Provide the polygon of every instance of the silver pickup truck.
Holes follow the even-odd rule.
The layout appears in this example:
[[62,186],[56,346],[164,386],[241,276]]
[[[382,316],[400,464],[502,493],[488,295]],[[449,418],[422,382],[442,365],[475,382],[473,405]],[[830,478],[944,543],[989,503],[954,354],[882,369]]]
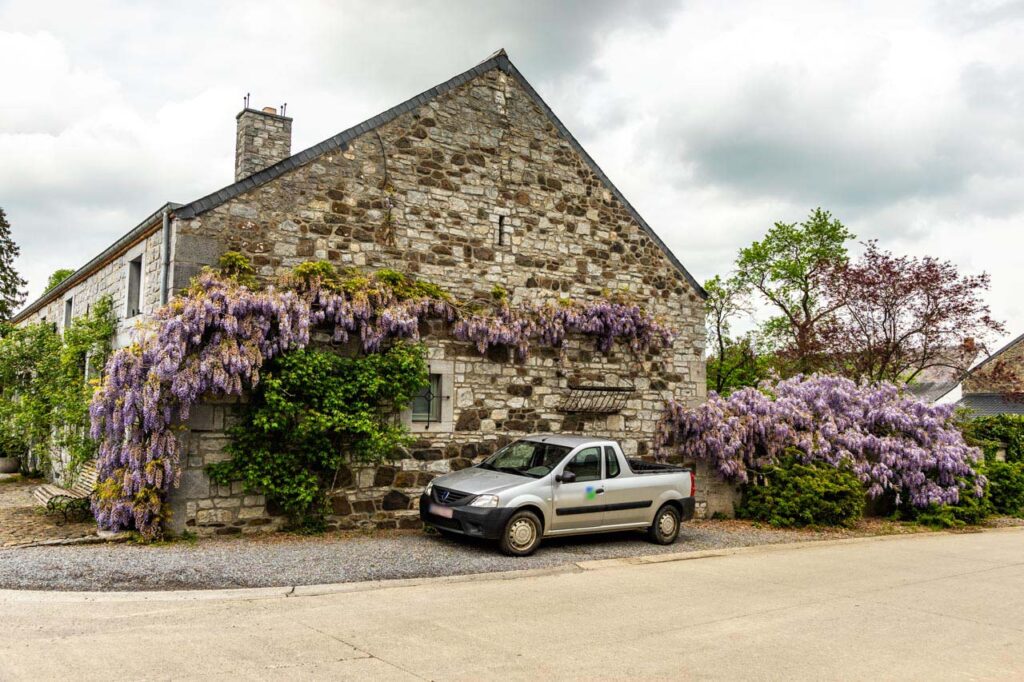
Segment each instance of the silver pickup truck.
[[543,537],[636,529],[646,529],[652,542],[670,545],[678,536],[681,521],[692,519],[694,511],[695,478],[689,469],[625,458],[618,443],[612,440],[538,433],[515,441],[475,466],[435,478],[420,497],[420,515],[424,523],[443,532],[498,540],[502,551],[510,555],[527,556],[536,550]]

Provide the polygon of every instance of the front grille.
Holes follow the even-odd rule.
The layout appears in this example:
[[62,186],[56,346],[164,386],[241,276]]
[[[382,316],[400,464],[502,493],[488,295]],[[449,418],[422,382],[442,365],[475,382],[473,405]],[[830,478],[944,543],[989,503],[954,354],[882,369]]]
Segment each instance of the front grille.
[[463,492],[441,487],[435,485],[433,489],[433,498],[435,502],[451,506],[457,505],[471,497],[470,493]]

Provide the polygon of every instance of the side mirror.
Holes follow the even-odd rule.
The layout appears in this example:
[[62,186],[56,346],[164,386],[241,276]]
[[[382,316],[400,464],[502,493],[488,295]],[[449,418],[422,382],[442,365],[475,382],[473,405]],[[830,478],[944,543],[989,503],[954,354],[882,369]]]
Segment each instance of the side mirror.
[[561,483],[570,483],[575,482],[576,478],[576,474],[571,471],[563,471],[563,473],[556,475],[555,480]]

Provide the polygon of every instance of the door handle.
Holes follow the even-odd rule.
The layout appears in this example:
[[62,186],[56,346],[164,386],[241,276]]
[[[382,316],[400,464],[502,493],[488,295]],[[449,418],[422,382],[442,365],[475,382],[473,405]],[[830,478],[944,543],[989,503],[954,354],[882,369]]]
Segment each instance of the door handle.
[[605,492],[604,488],[599,488],[595,490],[595,494],[602,494]]

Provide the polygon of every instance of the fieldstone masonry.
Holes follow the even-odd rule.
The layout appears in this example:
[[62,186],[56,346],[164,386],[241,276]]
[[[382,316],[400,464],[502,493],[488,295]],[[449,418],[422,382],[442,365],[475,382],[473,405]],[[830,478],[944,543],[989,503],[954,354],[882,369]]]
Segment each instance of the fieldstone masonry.
[[[704,400],[703,303],[690,283],[513,78],[494,69],[316,159],[192,219],[175,221],[177,240],[189,241],[187,250],[238,250],[250,257],[262,277],[270,280],[307,259],[327,259],[341,267],[399,269],[438,284],[462,300],[485,299],[496,284],[508,290],[513,305],[568,297],[583,299],[618,293],[637,300],[679,332],[674,348],[666,352],[638,356],[624,346],[602,355],[588,339],[572,339],[565,354],[537,347],[529,360],[517,363],[506,350],[481,356],[473,347],[452,340],[438,323],[422,329],[430,360],[453,362],[453,424],[449,430],[417,430],[408,458],[374,467],[356,467],[344,475],[345,484],[332,494],[332,526],[415,527],[418,494],[430,478],[474,463],[516,437],[537,431],[574,432],[618,438],[630,456],[649,456],[655,427],[667,398]],[[634,386],[635,391],[619,414],[605,415],[565,413],[558,408],[570,387],[578,385]],[[245,494],[218,489],[201,507],[197,498],[185,510],[185,522],[197,531],[259,528],[224,511],[226,499],[245,507]],[[711,476],[699,476],[701,514],[732,510],[727,488],[721,494]],[[218,436],[206,431],[200,447],[215,447]]]
[[261,111],[246,108],[237,115],[235,181],[241,180],[259,171],[287,158],[291,155],[291,131],[292,119],[278,114],[273,108],[266,108]]

